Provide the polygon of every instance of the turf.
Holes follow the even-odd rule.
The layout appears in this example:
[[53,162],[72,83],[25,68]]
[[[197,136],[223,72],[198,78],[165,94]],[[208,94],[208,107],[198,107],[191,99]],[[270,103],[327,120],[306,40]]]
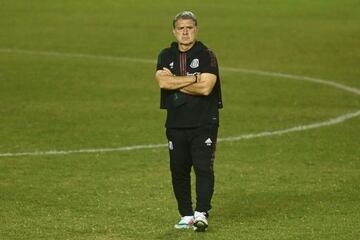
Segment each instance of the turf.
[[[215,51],[220,64],[225,108],[221,112],[220,138],[273,131],[327,121],[342,115],[360,110],[360,96],[332,86],[311,82],[230,71],[228,67],[275,72],[325,79],[360,90],[360,43],[359,20],[360,4],[356,0],[244,1],[167,1],[58,1],[27,1],[13,0],[0,2],[0,154],[58,150],[95,149],[166,143],[164,125],[165,113],[159,109],[159,92],[154,78],[155,60],[159,51],[172,41],[171,28],[172,16],[184,9],[191,9],[198,15],[200,27],[199,38]],[[334,125],[274,136],[219,142],[215,166],[216,186],[209,227],[207,233],[195,233],[191,231],[177,231],[172,227],[178,219],[168,166],[168,154],[166,148],[144,149],[102,153],[79,153],[59,155],[19,156],[0,156],[0,239],[147,239],[360,239],[360,189],[360,118],[356,117]]]

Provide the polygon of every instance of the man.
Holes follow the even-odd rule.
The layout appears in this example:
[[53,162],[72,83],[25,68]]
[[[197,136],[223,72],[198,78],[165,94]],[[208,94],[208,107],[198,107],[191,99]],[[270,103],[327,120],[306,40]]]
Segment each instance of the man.
[[[181,219],[174,227],[178,229],[193,227],[195,231],[204,231],[208,226],[208,212],[211,208],[211,200],[214,189],[214,176],[213,167],[217,138],[217,132],[219,124],[219,110],[222,106],[220,80],[216,56],[204,44],[196,40],[198,29],[196,16],[191,12],[185,11],[176,15],[173,21],[173,33],[176,39],[169,48],[162,50],[158,58],[157,69],[155,77],[161,90],[161,99],[160,107],[167,110],[166,131],[170,156],[170,166],[174,193],[176,198]],[[191,189],[191,170],[193,166],[196,178],[196,206],[195,213],[192,206]]]

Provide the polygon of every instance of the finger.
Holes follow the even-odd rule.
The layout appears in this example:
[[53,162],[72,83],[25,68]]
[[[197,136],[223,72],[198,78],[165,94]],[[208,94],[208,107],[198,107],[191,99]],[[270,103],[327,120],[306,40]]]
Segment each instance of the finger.
[[163,67],[163,70],[169,73],[172,73],[171,70],[165,67]]

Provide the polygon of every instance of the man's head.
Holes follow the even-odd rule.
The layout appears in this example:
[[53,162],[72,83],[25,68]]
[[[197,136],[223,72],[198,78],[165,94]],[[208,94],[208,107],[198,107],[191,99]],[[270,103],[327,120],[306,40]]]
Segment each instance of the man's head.
[[197,26],[197,19],[195,15],[193,13],[189,11],[184,11],[179,13],[174,17],[173,24],[173,28],[175,28],[176,24],[176,22],[180,19],[189,19],[193,21],[195,26]]
[[192,12],[188,11],[183,11],[176,15],[173,21],[173,32],[175,37],[179,44],[180,45],[188,46],[192,46],[195,43],[198,30],[197,25],[197,19],[195,15]]

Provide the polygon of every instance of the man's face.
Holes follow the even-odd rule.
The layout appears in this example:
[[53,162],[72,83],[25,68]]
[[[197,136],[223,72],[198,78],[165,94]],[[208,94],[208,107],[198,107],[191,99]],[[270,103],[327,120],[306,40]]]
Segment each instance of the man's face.
[[198,29],[197,28],[195,25],[194,21],[190,19],[180,19],[175,22],[175,27],[173,30],[175,37],[179,44],[184,45],[190,45],[194,43],[195,42]]

